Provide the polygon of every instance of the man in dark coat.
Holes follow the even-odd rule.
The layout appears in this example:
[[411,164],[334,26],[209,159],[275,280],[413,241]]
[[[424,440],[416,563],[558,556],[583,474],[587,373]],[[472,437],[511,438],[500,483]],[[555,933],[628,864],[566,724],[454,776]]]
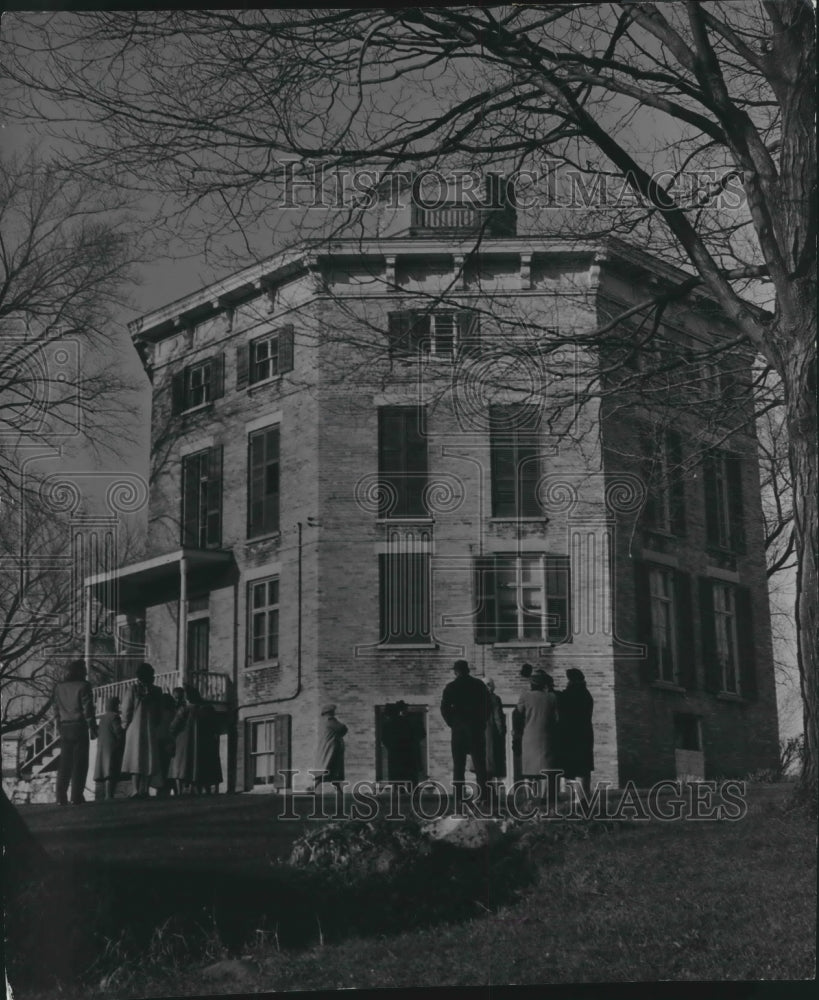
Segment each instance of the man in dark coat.
[[592,721],[593,699],[585,684],[584,674],[577,667],[566,670],[567,686],[558,696],[560,747],[559,764],[563,771],[566,781],[577,780],[582,786],[587,799],[590,793],[590,775],[594,768],[594,739]]
[[457,660],[452,666],[457,677],[444,688],[440,709],[442,716],[451,730],[451,746],[453,762],[453,779],[457,799],[463,789],[467,753],[472,757],[481,798],[487,797],[486,751],[486,726],[491,714],[491,704],[488,690],[482,681],[470,675],[469,666],[466,660]]
[[86,665],[84,660],[78,659],[69,664],[65,679],[56,685],[54,693],[54,708],[60,736],[60,754],[56,786],[57,803],[67,805],[67,793],[70,780],[72,804],[81,804],[84,800],[83,791],[87,777],[89,758],[89,738],[97,739],[97,726],[92,689],[86,678]]

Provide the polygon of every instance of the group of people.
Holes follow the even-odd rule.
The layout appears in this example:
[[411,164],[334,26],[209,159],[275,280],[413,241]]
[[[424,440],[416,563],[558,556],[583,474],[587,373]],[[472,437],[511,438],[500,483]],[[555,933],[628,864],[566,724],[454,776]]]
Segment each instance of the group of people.
[[[565,690],[556,692],[552,676],[525,663],[520,671],[529,688],[521,694],[512,715],[512,745],[516,778],[533,779],[541,801],[545,798],[547,781],[542,772],[561,772],[568,783],[578,782],[588,797],[594,764],[593,701],[581,670],[572,667],[566,671],[567,683]],[[491,678],[485,682],[471,675],[467,660],[459,659],[452,665],[456,676],[444,689],[440,707],[443,719],[450,728],[453,775],[456,791],[464,785],[468,759],[483,797],[490,797],[491,785],[506,777],[506,746],[507,728],[503,705]],[[423,732],[404,700],[386,706],[381,724],[380,740],[387,754],[386,779],[412,788],[423,778],[420,745]],[[315,779],[316,789],[324,782],[337,785],[344,780],[344,738],[348,728],[336,718],[336,705],[323,707]]]
[[[594,768],[592,715],[593,699],[586,686],[582,671],[574,667],[566,671],[567,685],[564,691],[556,692],[552,677],[543,670],[534,670],[530,664],[524,664],[520,674],[530,688],[521,694],[513,713],[512,745],[517,777],[538,781],[539,798],[544,799],[546,788],[543,771],[562,771],[567,782],[579,782],[588,796],[591,773]],[[471,675],[467,660],[457,660],[452,667],[457,677],[445,687],[440,708],[444,720],[450,728],[454,780],[456,787],[465,780],[467,756],[471,759],[476,780],[483,796],[488,794],[489,783],[506,777],[506,721],[501,700],[491,679],[485,683]]]
[[120,779],[130,776],[132,785],[131,798],[146,799],[152,787],[158,795],[212,792],[223,780],[219,751],[219,731],[215,712],[193,685],[175,688],[172,694],[165,693],[154,684],[155,672],[150,663],[139,664],[134,681],[126,691],[121,713],[119,697],[109,697],[104,714],[96,721],[92,689],[86,678],[85,660],[75,660],[69,665],[65,680],[56,685],[54,697],[55,712],[60,734],[61,750],[57,779],[57,803],[67,805],[69,784],[72,804],[82,804],[88,768],[90,738],[98,741],[94,779],[102,783],[105,799],[113,799]]

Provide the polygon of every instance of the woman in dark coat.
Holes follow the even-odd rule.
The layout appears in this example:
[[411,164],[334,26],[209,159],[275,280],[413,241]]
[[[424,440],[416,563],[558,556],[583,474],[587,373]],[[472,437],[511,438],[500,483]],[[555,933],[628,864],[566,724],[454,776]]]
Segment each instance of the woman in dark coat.
[[123,714],[123,722],[125,729],[125,747],[122,765],[123,773],[131,774],[133,785],[132,798],[148,798],[149,787],[161,788],[164,781],[159,740],[161,723],[161,690],[153,684],[155,673],[153,667],[147,663],[141,663],[137,669],[136,682],[126,693]]
[[485,684],[489,691],[490,711],[486,732],[487,770],[487,778],[492,779],[503,779],[506,775],[506,737],[507,727],[501,699],[495,693],[495,682],[490,678]]
[[169,776],[175,783],[178,794],[185,790],[197,793],[210,792],[213,787],[219,785],[223,779],[218,750],[218,735],[214,709],[202,697],[193,685],[185,685],[185,705],[178,709],[170,730],[175,742],[174,754],[169,769]]
[[95,780],[104,782],[104,797],[109,800],[114,798],[117,783],[120,777],[125,738],[120,713],[120,698],[110,696],[105,703],[105,712],[98,721],[98,732],[97,753],[94,776]]
[[319,743],[317,755],[316,770],[320,772],[315,778],[316,788],[323,782],[335,783],[344,781],[344,737],[348,731],[346,726],[335,718],[336,705],[327,705],[321,710],[322,723],[319,735]]
[[590,775],[594,768],[594,739],[592,722],[593,706],[593,699],[586,686],[584,675],[578,668],[571,668],[566,672],[567,686],[559,695],[558,703],[560,719],[560,754],[559,763],[567,781],[579,780],[588,798],[590,791]]

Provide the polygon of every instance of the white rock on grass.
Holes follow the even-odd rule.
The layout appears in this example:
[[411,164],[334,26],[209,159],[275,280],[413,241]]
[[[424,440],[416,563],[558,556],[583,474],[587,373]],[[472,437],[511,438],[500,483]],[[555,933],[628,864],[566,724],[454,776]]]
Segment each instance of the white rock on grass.
[[487,847],[501,840],[504,832],[501,823],[494,819],[471,816],[446,816],[425,825],[425,833],[431,838],[457,847],[473,849]]

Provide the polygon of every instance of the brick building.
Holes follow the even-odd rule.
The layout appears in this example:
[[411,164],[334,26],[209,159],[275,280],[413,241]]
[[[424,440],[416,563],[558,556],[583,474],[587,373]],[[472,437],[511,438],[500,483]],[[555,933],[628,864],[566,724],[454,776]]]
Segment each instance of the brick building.
[[[424,773],[443,782],[450,776],[449,734],[437,708],[454,659],[466,657],[477,677],[492,678],[509,714],[524,686],[519,670],[524,660],[548,669],[562,688],[567,667],[581,666],[595,701],[596,779],[619,784],[681,775],[738,776],[775,762],[777,722],[755,441],[747,404],[748,358],[707,352],[732,334],[706,300],[668,308],[656,338],[631,322],[598,346],[583,338],[657,288],[671,287],[682,275],[632,247],[516,235],[509,211],[477,241],[469,227],[487,222],[461,213],[416,213],[406,232],[371,240],[345,240],[271,258],[138,320],[131,331],[153,386],[149,547],[144,561],[117,572],[114,606],[132,626],[130,653],[148,655],[166,685],[184,675],[224,711],[223,759],[229,787],[239,790],[282,788],[281,768],[298,770],[290,788],[310,786],[322,705],[332,701],[345,725],[348,780],[390,777],[379,734],[385,706],[402,698],[415,716]],[[100,595],[110,576],[88,580],[90,592]],[[718,413],[732,397],[728,424]]]

